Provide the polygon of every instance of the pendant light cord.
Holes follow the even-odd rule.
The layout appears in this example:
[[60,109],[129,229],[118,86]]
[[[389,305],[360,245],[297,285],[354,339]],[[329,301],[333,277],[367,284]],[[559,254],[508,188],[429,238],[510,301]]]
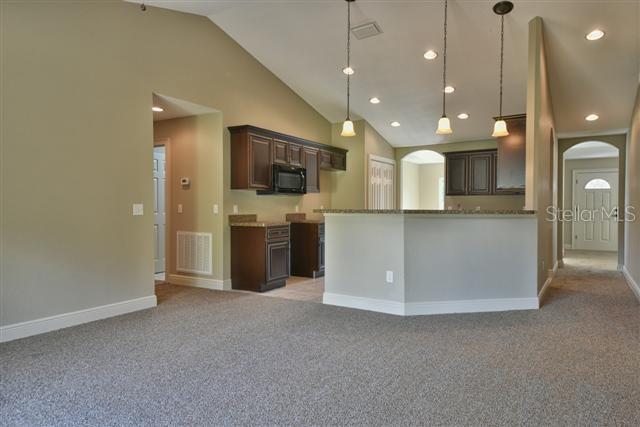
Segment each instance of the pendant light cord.
[[500,63],[500,93],[499,98],[500,96],[499,103],[499,119],[502,120],[503,102],[503,73],[504,51],[504,15],[501,15],[501,40]]
[[443,51],[444,49],[443,58],[443,89],[442,93],[443,101],[442,99],[443,108],[443,112],[442,117],[446,117],[446,102],[445,100],[446,94],[445,90],[446,86],[446,81],[447,59],[447,19],[448,15],[447,11],[448,7],[448,0],[445,0],[444,15],[444,42]]
[[[351,16],[351,11],[350,13],[351,5],[351,1],[346,0],[348,5],[347,22],[347,68],[350,68],[350,38]],[[350,75],[351,74],[347,73],[347,120],[350,120]]]

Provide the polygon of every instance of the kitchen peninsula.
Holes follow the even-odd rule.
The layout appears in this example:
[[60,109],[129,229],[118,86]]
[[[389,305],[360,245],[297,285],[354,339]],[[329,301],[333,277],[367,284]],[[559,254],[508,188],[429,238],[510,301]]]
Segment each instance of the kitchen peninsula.
[[534,211],[520,210],[499,211],[425,210],[367,210],[330,209],[316,211],[324,214],[326,259],[325,287],[323,303],[400,315],[413,315],[534,309],[539,308],[537,289],[537,217]]

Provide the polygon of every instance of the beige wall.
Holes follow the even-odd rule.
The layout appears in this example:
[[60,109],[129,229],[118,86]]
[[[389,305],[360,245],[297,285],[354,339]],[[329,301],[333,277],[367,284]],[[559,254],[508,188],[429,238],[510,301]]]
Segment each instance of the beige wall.
[[526,183],[525,206],[538,211],[538,289],[541,290],[548,277],[549,271],[554,267],[556,258],[556,223],[547,220],[547,208],[557,206],[557,139],[554,132],[555,122],[550,91],[550,84],[547,71],[543,23],[541,18],[537,17],[529,22],[529,59],[527,99],[526,174]]
[[342,127],[342,123],[333,124],[332,129],[332,145],[350,150],[347,154],[347,171],[342,171],[332,172],[331,177],[331,208],[342,208],[363,209],[366,207],[365,196],[366,169],[364,161],[365,157],[365,122],[362,120],[354,122],[354,128],[357,136],[349,137],[342,137],[340,134]]
[[444,178],[444,163],[438,164],[424,164],[419,166],[420,192],[420,209],[439,209],[439,182],[440,178]]
[[[501,195],[497,196],[445,196],[445,209],[474,209],[479,206],[483,209],[522,209],[524,205],[524,196],[520,195]],[[422,146],[404,147],[400,147],[395,149],[396,162],[400,169],[399,176],[402,176],[402,171],[403,165],[409,162],[401,162],[404,157],[413,152],[423,150],[430,150],[442,154],[448,152],[493,149],[497,148],[497,140],[483,140],[481,141],[466,141]],[[402,194],[402,185],[399,181],[398,186],[398,190],[399,198]],[[401,203],[402,199],[398,201]]]
[[626,205],[630,207],[634,207],[635,221],[627,223],[626,238],[627,245],[626,250],[625,267],[636,283],[640,285],[640,85],[637,92],[635,107],[632,116],[627,143],[627,181],[629,185],[627,192],[628,196]]
[[420,165],[403,160],[401,162],[400,174],[401,178],[401,209],[420,209]]
[[[585,169],[618,169],[619,158],[596,158],[594,159],[579,159],[565,160],[563,171],[564,176],[563,179],[564,186],[562,194],[563,209],[568,210],[572,209],[573,185],[573,174],[574,170]],[[572,243],[571,231],[571,223],[567,223],[563,228],[564,245],[568,245]],[[623,235],[618,235],[621,240]],[[623,193],[620,191],[619,195]]]
[[[226,126],[250,124],[325,143],[331,143],[331,124],[205,17],[149,7],[143,14],[137,5],[123,2],[3,2],[1,23],[3,78],[2,103],[2,247],[3,251],[1,325],[5,325],[154,294],[153,265],[152,171],[151,167],[153,132],[151,105],[153,91],[220,110],[222,117],[223,158],[216,157],[214,175],[222,182],[207,201],[219,203],[222,212],[214,217],[214,245],[217,252],[229,241],[226,220],[233,204],[238,204],[241,212],[257,211],[255,194],[229,191],[229,136]],[[293,208],[299,200],[264,198],[266,217],[277,217]],[[327,193],[305,199],[302,208],[307,211],[331,199]],[[131,216],[132,202],[145,204],[145,216]],[[228,257],[221,268],[214,266],[218,280],[228,277]],[[329,186],[326,175],[320,185]]]

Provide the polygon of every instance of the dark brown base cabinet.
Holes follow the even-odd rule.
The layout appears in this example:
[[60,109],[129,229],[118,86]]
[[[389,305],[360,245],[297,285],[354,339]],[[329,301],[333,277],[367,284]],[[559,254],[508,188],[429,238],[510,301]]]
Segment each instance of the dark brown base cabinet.
[[284,286],[290,275],[290,254],[289,225],[282,225],[262,227],[258,226],[240,226],[231,225],[231,270],[232,288],[235,289],[262,292]]
[[290,224],[291,236],[291,272],[293,276],[311,277],[316,278],[324,275],[324,250],[325,242],[324,223],[308,221],[309,222],[294,222]]

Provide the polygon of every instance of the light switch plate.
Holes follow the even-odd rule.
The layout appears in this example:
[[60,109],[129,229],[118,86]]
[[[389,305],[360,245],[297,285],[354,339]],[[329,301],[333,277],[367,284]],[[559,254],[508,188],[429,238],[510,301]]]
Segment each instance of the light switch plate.
[[218,214],[219,213],[219,209],[218,204],[214,204],[213,207],[213,212],[214,214]]
[[234,214],[238,214],[238,205],[233,205],[233,212]]
[[389,283],[393,283],[393,271],[386,271],[386,282]]
[[143,204],[139,203],[134,203],[132,207],[132,214],[135,216],[142,216],[143,214]]
[[183,206],[182,204],[178,204],[177,207],[177,213],[183,213]]

